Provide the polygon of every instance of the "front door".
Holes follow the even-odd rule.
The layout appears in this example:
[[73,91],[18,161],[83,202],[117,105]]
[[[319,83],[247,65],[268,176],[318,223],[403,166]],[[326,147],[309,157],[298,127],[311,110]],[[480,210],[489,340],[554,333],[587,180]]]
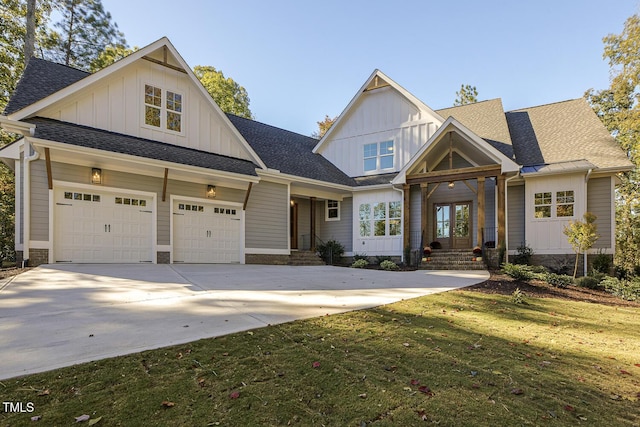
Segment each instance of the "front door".
[[471,202],[458,202],[449,204],[436,204],[434,207],[435,228],[434,233],[436,241],[440,242],[444,249],[463,249],[472,247],[472,243]]

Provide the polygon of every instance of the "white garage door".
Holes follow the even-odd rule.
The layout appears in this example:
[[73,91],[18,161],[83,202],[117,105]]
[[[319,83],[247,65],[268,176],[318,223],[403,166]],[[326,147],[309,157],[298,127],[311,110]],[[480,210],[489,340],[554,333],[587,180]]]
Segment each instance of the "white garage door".
[[54,257],[56,262],[93,263],[126,263],[153,262],[152,230],[153,208],[152,198],[143,196],[124,193],[111,193],[102,191],[63,189],[55,189],[55,208]]
[[239,208],[215,204],[174,200],[173,205],[173,262],[178,263],[240,263],[241,213]]

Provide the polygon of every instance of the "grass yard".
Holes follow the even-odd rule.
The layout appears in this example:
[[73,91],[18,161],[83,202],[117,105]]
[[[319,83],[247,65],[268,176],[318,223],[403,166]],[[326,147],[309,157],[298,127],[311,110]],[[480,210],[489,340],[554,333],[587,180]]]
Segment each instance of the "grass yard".
[[[0,400],[33,404],[33,413],[0,413],[0,426],[39,425],[72,425],[82,414],[91,417],[84,423],[100,426],[258,426],[283,425],[316,426],[510,426],[531,425],[554,426],[640,426],[640,305],[585,302],[544,292],[526,293],[526,304],[514,304],[509,293],[487,293],[480,287],[399,302],[373,309],[305,320],[72,367],[0,382]],[[499,278],[498,285],[511,279]],[[35,424],[30,417],[42,417]]]

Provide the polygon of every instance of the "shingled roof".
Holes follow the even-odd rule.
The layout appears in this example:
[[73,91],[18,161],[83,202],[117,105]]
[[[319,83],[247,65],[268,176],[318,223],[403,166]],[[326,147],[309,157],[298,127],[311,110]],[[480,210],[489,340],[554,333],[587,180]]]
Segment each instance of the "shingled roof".
[[517,161],[522,165],[552,164],[580,160],[586,160],[599,168],[629,168],[633,166],[614,139],[602,124],[585,99],[580,98],[572,100],[512,111],[505,113],[512,139]]
[[20,110],[86,77],[90,75],[89,73],[70,67],[33,57],[30,60],[22,75],[10,100],[4,109],[4,114],[8,115]]
[[509,158],[513,158],[513,150],[512,141],[501,100],[500,98],[460,106],[438,110],[435,111],[442,116],[445,120],[449,117],[453,117],[473,132]]
[[356,186],[355,181],[322,156],[311,151],[319,140],[255,121],[230,114],[226,115],[267,166],[268,168],[278,170],[282,173],[338,184],[350,186]]
[[59,121],[47,118],[36,117],[24,120],[36,125],[34,137],[42,139],[111,152],[199,167],[216,170],[246,175],[257,176],[255,171],[256,165],[249,161],[159,142],[98,129]]

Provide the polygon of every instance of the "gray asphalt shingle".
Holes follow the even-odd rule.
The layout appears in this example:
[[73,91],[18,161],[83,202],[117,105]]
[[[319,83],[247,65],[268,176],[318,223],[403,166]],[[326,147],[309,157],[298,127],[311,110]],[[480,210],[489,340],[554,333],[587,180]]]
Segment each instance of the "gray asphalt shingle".
[[249,161],[215,154],[126,135],[40,117],[36,117],[24,120],[37,126],[34,137],[78,146],[139,157],[164,161],[216,170],[254,176],[258,175],[255,171],[256,165]]

